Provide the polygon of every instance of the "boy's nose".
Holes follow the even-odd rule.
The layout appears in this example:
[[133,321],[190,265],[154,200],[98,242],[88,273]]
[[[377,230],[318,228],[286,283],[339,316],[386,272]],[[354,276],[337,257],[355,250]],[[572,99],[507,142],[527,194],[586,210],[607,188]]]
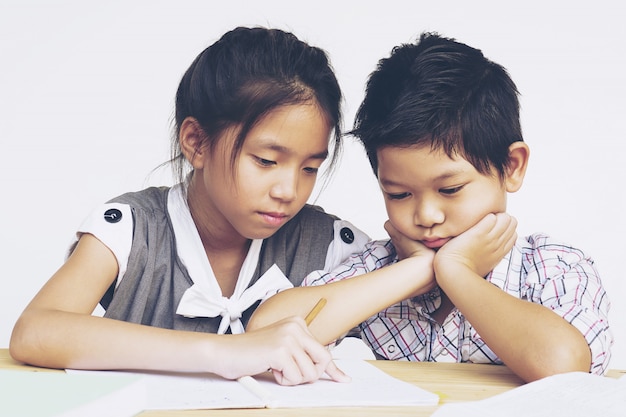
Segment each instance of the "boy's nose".
[[437,224],[442,223],[445,217],[442,210],[435,204],[431,202],[424,201],[420,201],[415,208],[414,215],[414,223],[419,226],[427,228],[430,228]]

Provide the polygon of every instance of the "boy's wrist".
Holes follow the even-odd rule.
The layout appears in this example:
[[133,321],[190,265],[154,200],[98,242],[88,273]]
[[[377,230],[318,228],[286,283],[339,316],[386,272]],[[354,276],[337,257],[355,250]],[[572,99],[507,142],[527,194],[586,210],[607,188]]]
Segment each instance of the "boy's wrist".
[[399,262],[405,264],[408,272],[401,272],[408,279],[407,288],[410,292],[409,297],[413,297],[417,295],[423,294],[431,290],[436,286],[436,282],[433,267],[434,252],[430,253],[424,252],[417,256],[413,256],[405,259]]
[[463,262],[456,260],[452,260],[446,258],[436,259],[433,265],[433,268],[437,283],[445,290],[448,285],[458,285],[458,283],[465,280],[469,277],[479,276],[473,267]]

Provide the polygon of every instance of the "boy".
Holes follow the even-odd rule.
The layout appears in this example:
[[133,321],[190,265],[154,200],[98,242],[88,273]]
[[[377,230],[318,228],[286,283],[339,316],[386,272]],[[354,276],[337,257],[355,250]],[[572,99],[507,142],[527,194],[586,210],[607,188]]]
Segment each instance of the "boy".
[[[361,336],[379,358],[404,360],[469,362],[505,364],[527,382],[560,372],[581,371],[602,374],[608,366],[612,341],[607,319],[609,302],[593,262],[581,251],[539,234],[517,239],[511,250],[507,233],[498,225],[505,223],[514,228],[517,223],[505,213],[507,193],[516,191],[522,186],[530,151],[522,139],[517,88],[503,67],[486,59],[479,50],[436,34],[423,34],[417,43],[395,47],[390,57],[382,60],[368,81],[365,99],[359,108],[353,133],[362,141],[382,191],[389,217],[386,227],[393,241],[372,242],[365,253],[353,257],[329,274],[311,274],[302,285],[334,284],[289,290],[270,299],[257,315],[267,321],[274,305],[292,303],[305,311],[321,296],[334,302],[332,310],[318,317],[311,330],[324,344],[341,335],[359,314],[373,314],[359,325]],[[382,272],[401,258],[433,259],[411,296],[375,314],[368,303],[354,302],[348,307],[344,301],[363,285],[363,278],[387,280],[389,292],[402,292],[394,283],[402,279],[395,274],[371,276],[370,271]],[[507,248],[508,253],[492,263],[484,259],[485,241],[493,248]],[[343,280],[362,273],[368,273],[356,279]]]

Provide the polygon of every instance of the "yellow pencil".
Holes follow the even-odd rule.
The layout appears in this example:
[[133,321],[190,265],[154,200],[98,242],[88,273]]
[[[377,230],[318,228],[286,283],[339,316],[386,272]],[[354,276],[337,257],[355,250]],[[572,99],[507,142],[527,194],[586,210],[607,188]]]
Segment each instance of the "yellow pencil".
[[322,309],[325,305],[327,301],[325,298],[321,298],[313,308],[307,315],[305,319],[306,324],[308,327]]

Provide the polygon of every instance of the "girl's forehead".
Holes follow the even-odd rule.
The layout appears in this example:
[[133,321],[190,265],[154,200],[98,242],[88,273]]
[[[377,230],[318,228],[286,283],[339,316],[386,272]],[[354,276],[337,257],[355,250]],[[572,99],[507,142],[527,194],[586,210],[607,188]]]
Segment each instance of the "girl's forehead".
[[304,150],[316,149],[314,153],[327,152],[331,128],[326,118],[317,105],[308,103],[283,106],[275,109],[266,115],[246,133],[245,145],[269,147],[274,148],[296,148]]

